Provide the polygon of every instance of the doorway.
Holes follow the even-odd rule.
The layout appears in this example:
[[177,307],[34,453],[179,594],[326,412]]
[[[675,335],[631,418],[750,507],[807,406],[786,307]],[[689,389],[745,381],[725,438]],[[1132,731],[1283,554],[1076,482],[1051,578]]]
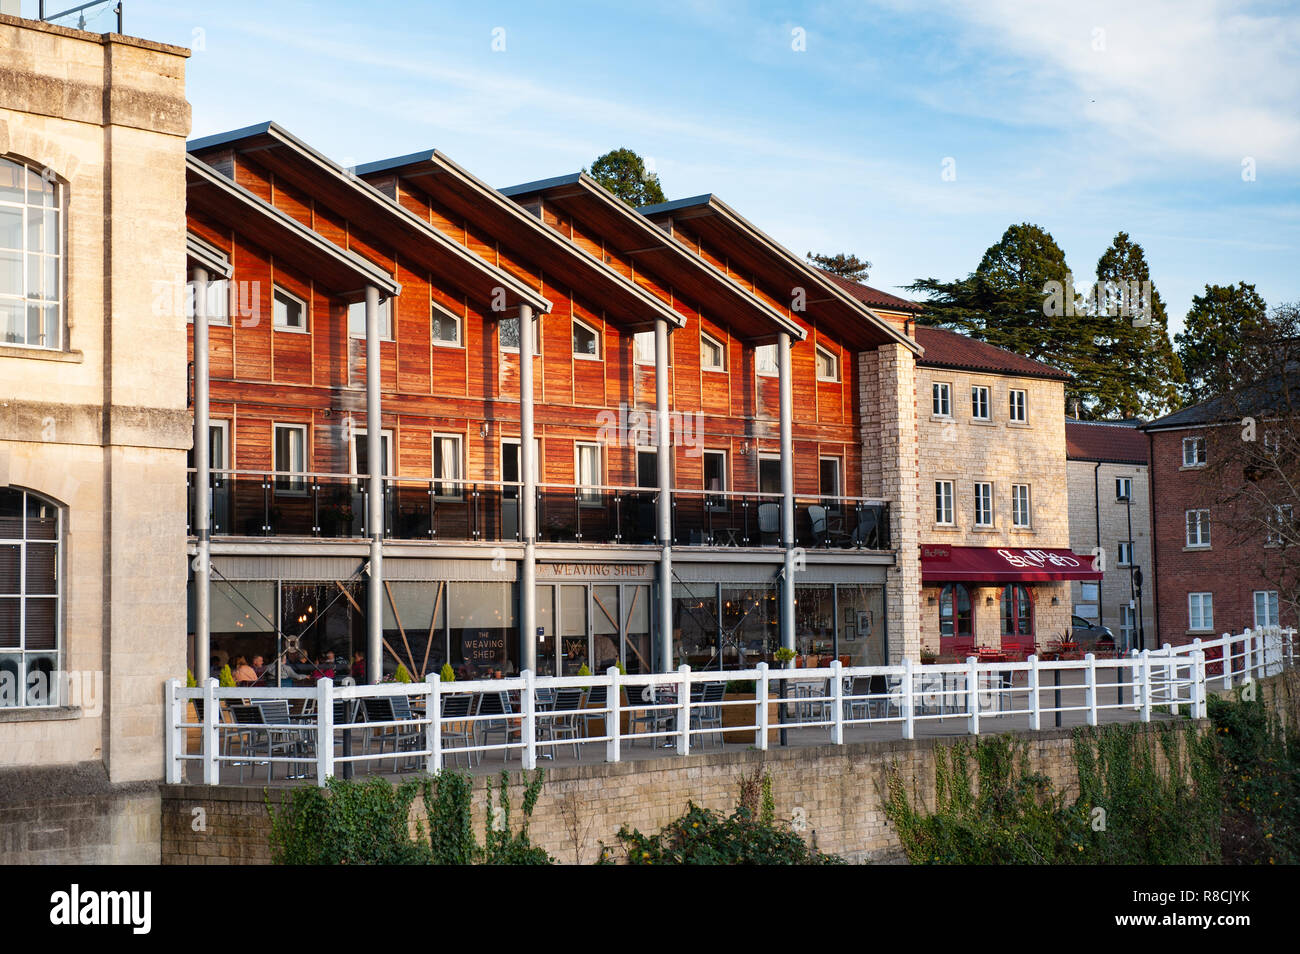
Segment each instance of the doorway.
[[650,584],[588,583],[537,584],[536,593],[537,644],[536,649],[538,675],[574,676],[585,665],[592,674],[600,674],[621,661],[628,674],[653,672],[650,600]]

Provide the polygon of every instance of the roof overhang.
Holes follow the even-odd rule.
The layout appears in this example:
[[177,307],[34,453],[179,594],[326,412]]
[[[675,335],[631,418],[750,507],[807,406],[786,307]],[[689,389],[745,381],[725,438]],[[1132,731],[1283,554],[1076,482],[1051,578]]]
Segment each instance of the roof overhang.
[[187,210],[201,215],[244,236],[274,254],[277,258],[345,300],[361,300],[367,286],[374,285],[384,297],[398,296],[401,287],[388,272],[359,256],[336,245],[226,177],[194,156],[189,154],[186,158],[187,178]]
[[191,141],[188,145],[189,153],[202,157],[227,149],[249,156],[295,190],[318,200],[331,210],[399,250],[404,260],[446,279],[465,293],[484,314],[526,303],[541,312],[549,312],[551,304],[537,289],[484,259],[405,208],[359,177],[299,140],[273,122],[269,122]]
[[229,279],[234,271],[227,255],[215,246],[193,233],[187,233],[186,245],[187,255],[187,269],[202,268],[208,272],[210,278]]
[[438,151],[426,151],[357,166],[357,175],[371,182],[394,175],[414,185],[444,207],[492,235],[509,248],[525,251],[530,262],[540,269],[548,281],[575,291],[605,311],[607,320],[630,331],[652,330],[656,319],[663,318],[673,327],[683,327],[686,319],[667,302],[593,256]]
[[647,268],[679,294],[691,300],[703,314],[728,326],[739,337],[756,345],[773,342],[781,330],[802,341],[807,332],[798,324],[673,239],[668,233],[611,193],[585,172],[578,173],[504,188],[499,192],[523,205],[536,198],[565,217],[587,224],[619,255]]
[[921,354],[921,347],[866,305],[835,285],[818,270],[768,236],[714,195],[709,194],[643,207],[638,212],[659,225],[681,221],[721,252],[743,273],[766,276],[768,282],[791,289],[803,288],[805,312],[820,325],[828,328],[844,343],[857,350],[870,350],[885,344],[902,344],[914,353]]

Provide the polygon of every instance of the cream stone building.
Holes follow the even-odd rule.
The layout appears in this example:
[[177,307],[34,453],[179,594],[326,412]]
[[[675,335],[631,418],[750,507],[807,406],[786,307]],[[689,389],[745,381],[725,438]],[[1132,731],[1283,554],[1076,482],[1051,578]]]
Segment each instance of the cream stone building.
[[[156,861],[160,852],[157,784],[163,773],[163,682],[184,675],[186,452],[191,442],[186,379],[186,326],[181,289],[186,265],[185,140],[191,116],[184,89],[185,50],[123,36],[97,35],[0,14],[0,809],[0,845],[0,861]],[[22,810],[39,793],[40,814]]]

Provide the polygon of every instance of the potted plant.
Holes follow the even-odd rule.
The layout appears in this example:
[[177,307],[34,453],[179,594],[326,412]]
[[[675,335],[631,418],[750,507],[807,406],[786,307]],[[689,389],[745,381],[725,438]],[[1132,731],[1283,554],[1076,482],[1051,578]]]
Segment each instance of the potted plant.
[[393,680],[398,683],[404,683],[408,684],[412,682],[412,678],[410,672],[400,661],[394,673]]
[[234,679],[230,666],[227,664],[220,669],[218,677],[219,686],[225,688],[235,687],[236,683]]
[[922,648],[919,656],[921,665],[932,665],[936,663],[938,659],[937,653],[931,649],[927,648]]
[[440,681],[445,682],[454,682],[456,679],[455,673],[449,662],[444,662],[444,663],[440,671]]

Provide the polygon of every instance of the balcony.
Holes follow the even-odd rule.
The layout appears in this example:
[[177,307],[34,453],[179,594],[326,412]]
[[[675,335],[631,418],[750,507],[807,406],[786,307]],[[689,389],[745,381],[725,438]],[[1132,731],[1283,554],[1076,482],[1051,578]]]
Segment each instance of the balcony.
[[[214,471],[209,490],[212,536],[362,539],[368,535],[369,492],[366,475]],[[523,488],[516,482],[423,479],[396,477],[384,479],[384,537],[392,540],[502,543],[521,540],[519,499]],[[539,542],[620,545],[657,545],[657,489],[543,484],[537,488],[537,538]],[[729,548],[780,548],[781,497],[777,494],[671,490],[672,541],[674,546]],[[864,498],[795,496],[795,545],[807,548],[837,548],[878,551],[891,549],[888,502]],[[190,510],[193,514],[194,472],[188,473]]]

